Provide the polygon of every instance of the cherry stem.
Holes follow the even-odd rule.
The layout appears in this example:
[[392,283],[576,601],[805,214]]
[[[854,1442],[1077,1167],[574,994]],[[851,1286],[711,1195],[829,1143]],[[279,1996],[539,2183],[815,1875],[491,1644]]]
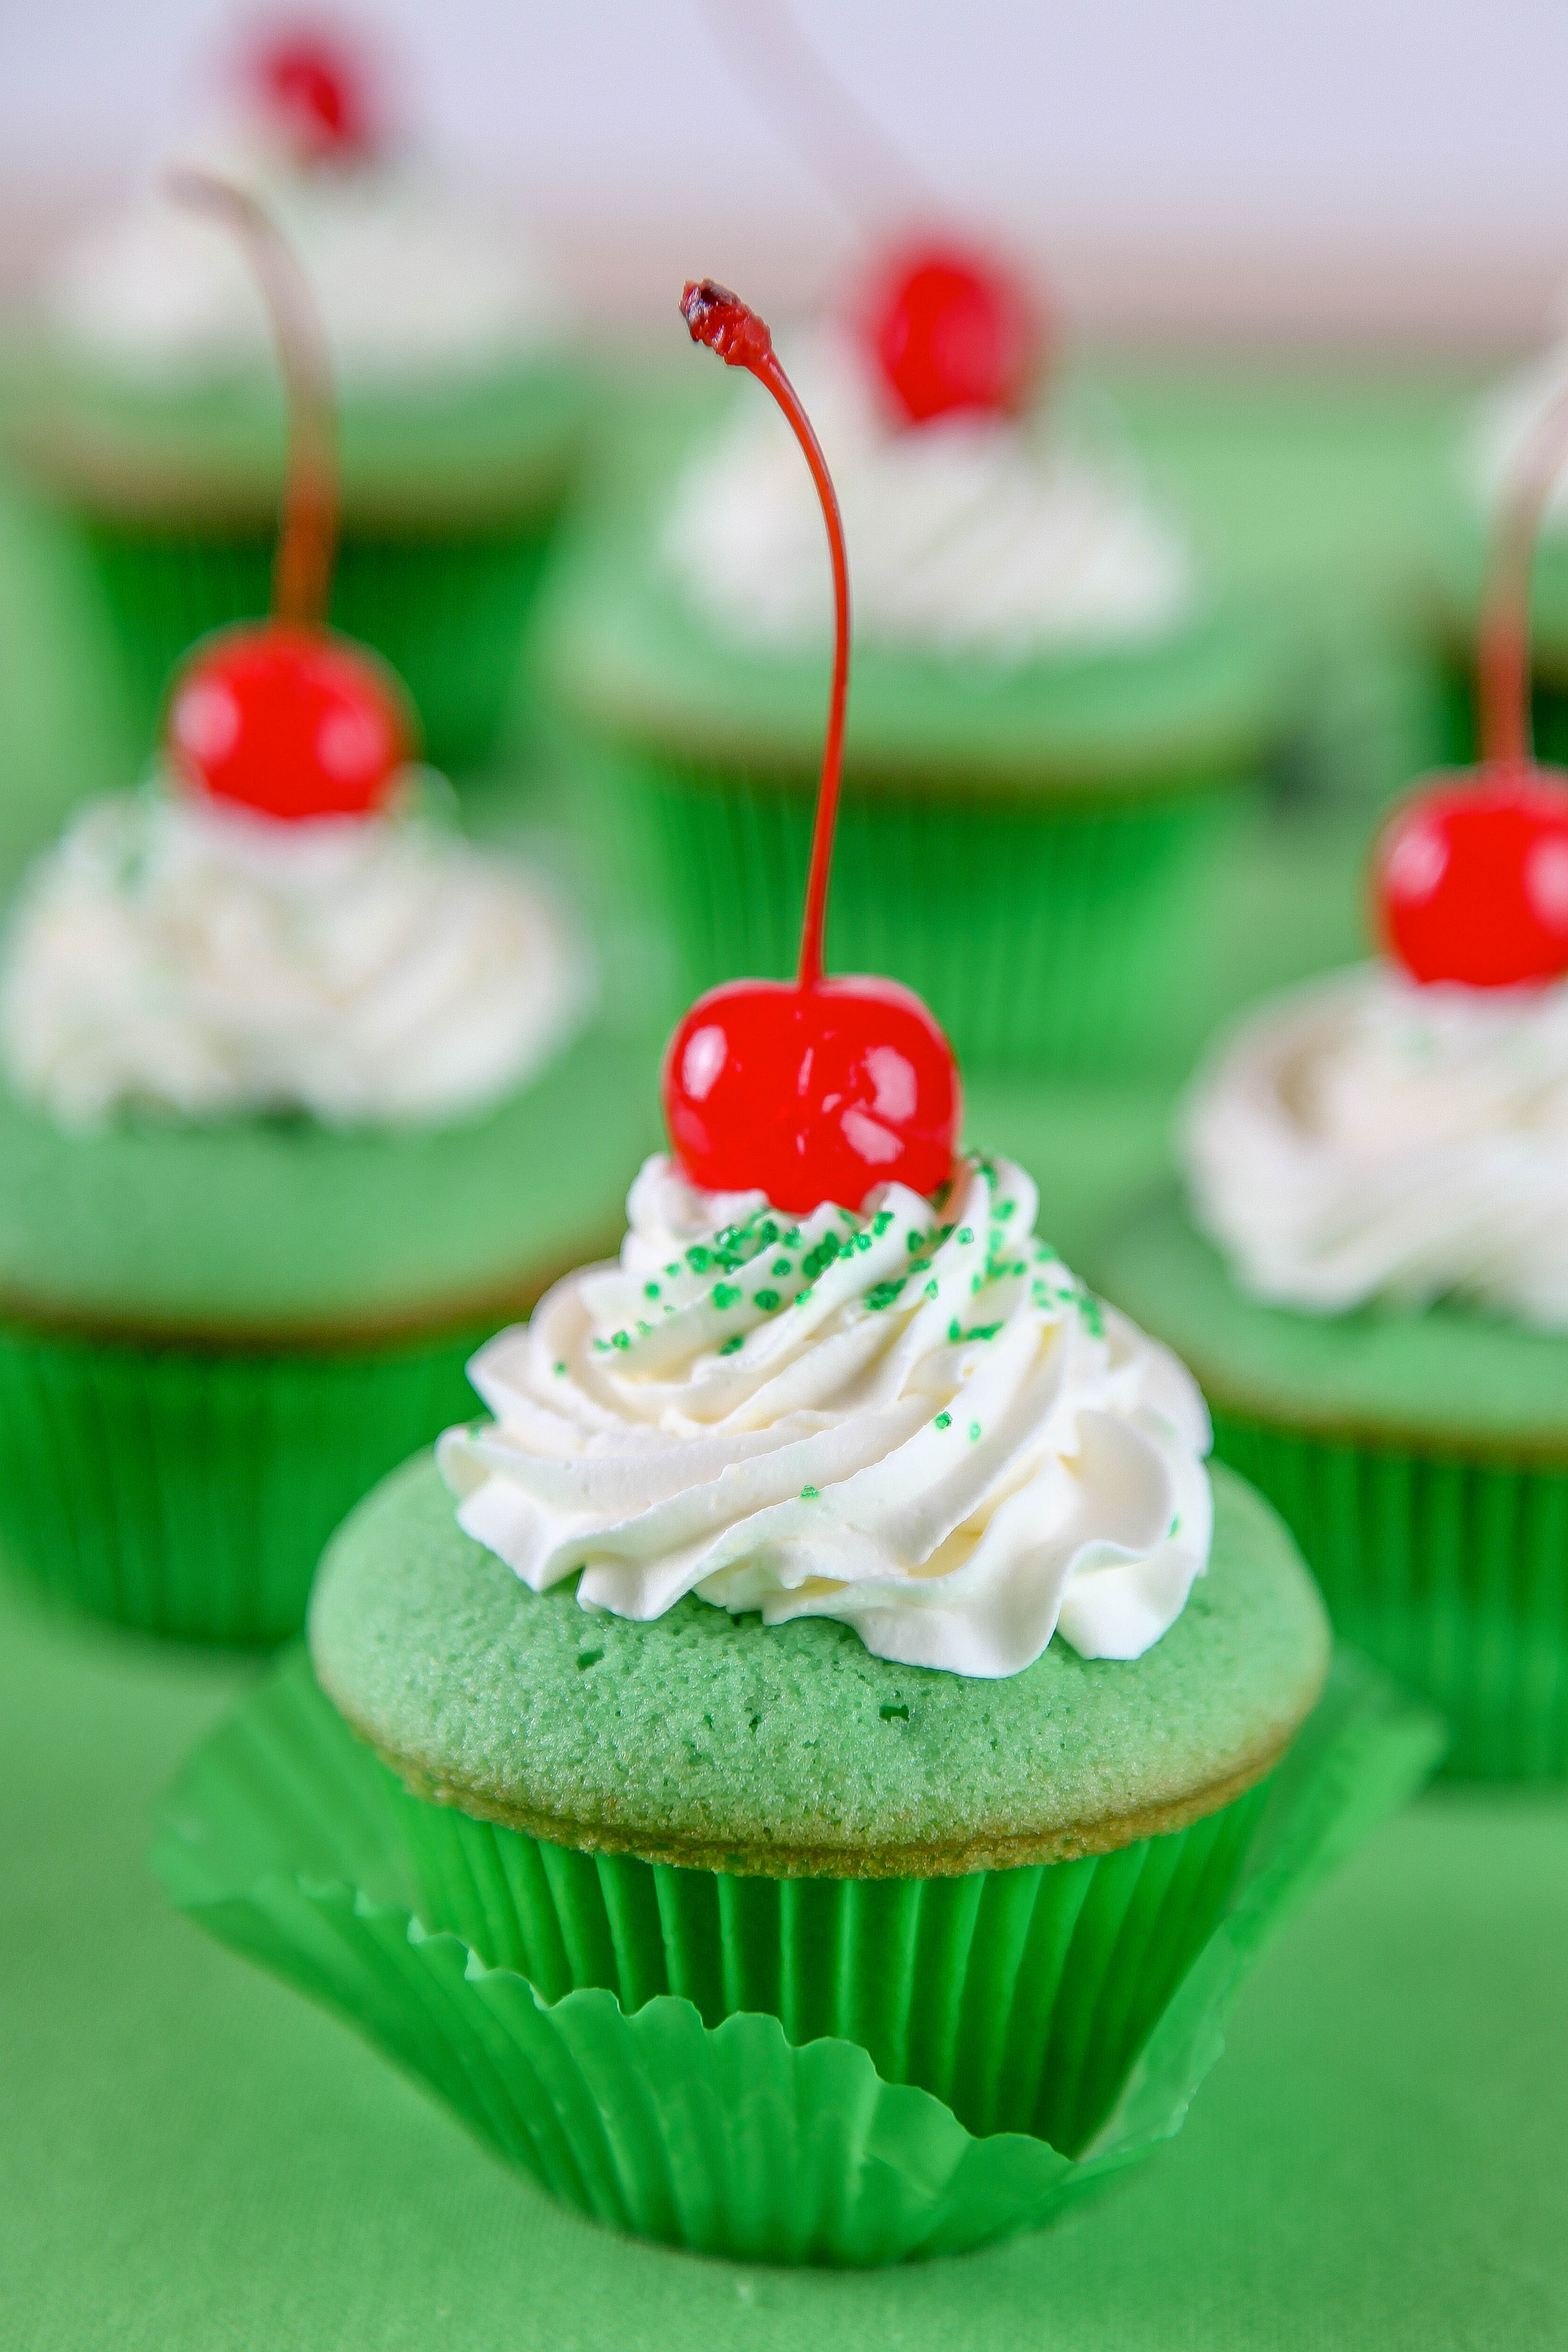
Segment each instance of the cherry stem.
[[822,981],[826,907],[840,792],[850,654],[850,603],[847,556],[838,500],[820,443],[796,392],[774,353],[769,329],[748,307],[713,279],[687,283],[680,306],[694,341],[707,344],[729,365],[745,367],[768,388],[786,415],[806,457],[822,507],[832,571],[835,609],[833,671],[804,911],[798,982],[803,991]]
[[1530,669],[1531,573],[1539,529],[1568,451],[1568,385],[1552,399],[1528,436],[1505,486],[1502,507],[1489,553],[1478,635],[1478,672],[1480,749],[1485,765],[1527,764],[1531,755]]
[[287,413],[287,457],[272,583],[272,615],[282,622],[313,627],[326,625],[339,521],[336,408],[330,357],[319,310],[297,257],[264,206],[249,194],[218,175],[183,165],[166,174],[166,192],[186,208],[218,218],[235,231],[266,302],[285,385]]

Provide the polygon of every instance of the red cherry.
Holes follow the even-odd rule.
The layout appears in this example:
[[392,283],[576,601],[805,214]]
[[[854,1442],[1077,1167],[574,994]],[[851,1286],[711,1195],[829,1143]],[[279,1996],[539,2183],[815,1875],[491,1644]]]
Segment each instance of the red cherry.
[[369,156],[376,145],[372,111],[361,64],[347,47],[324,30],[303,26],[281,33],[263,47],[253,60],[252,79],[269,115],[296,152],[306,161],[349,160]]
[[411,709],[393,674],[369,650],[326,630],[287,623],[240,624],[204,639],[178,676],[172,693],[167,729],[170,761],[186,780],[211,795],[286,821],[366,814],[383,800],[390,782],[410,755],[414,731]]
[[1396,808],[1375,845],[1373,868],[1377,925],[1386,950],[1418,983],[1450,982],[1484,989],[1546,982],[1568,973],[1568,772],[1520,762],[1510,767],[1461,771],[1434,780]]
[[886,979],[825,979],[822,963],[827,894],[841,772],[850,646],[847,562],[838,502],[815,432],[774,352],[768,326],[727,289],[707,279],[685,286],[681,308],[693,338],[758,377],[779,404],[797,436],[819,492],[828,535],[835,596],[834,660],[797,982],[737,981],[706,993],[686,1014],[667,1048],[662,1086],[666,1121],[678,1162],[694,1183],[709,1190],[764,1190],[775,1207],[800,1214],[827,1202],[855,1211],[876,1184],[896,1180],[927,1195],[949,1178],[961,1114],[960,1088],[952,1051],[930,1013],[915,994]]
[[955,411],[1015,414],[1024,404],[1040,359],[1040,333],[1035,308],[1023,289],[992,263],[956,249],[932,247],[900,257],[872,296],[866,329],[886,384],[908,422],[917,425]]
[[894,1180],[928,1195],[949,1177],[961,1117],[961,1096],[951,1048],[920,998],[893,982],[877,978],[831,978],[807,988],[778,982],[737,981],[708,992],[687,1013],[666,1049],[662,1094],[668,1129],[683,1171],[698,1185],[716,1192],[762,1188],[774,1206],[798,1215],[828,1202],[856,1211],[873,1186]]

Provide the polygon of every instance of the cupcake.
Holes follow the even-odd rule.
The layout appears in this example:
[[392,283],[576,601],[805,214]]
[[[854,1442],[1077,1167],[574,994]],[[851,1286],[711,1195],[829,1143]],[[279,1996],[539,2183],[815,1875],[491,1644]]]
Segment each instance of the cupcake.
[[[920,1000],[887,981],[824,978],[820,959],[838,736],[831,721],[799,982],[735,982],[698,1000],[669,1045],[664,1098],[673,1150],[644,1164],[618,1260],[573,1272],[470,1368],[487,1418],[453,1429],[367,1497],[329,1545],[311,1603],[309,1643],[198,1758],[166,1811],[156,1863],[178,1904],[326,2001],[436,2087],[499,2152],[575,2207],[632,2233],[749,2260],[868,2264],[965,2249],[1038,2225],[1173,2130],[1217,2047],[1223,2001],[1270,1923],[1330,1856],[1420,1774],[1430,1738],[1367,1669],[1331,1660],[1322,1607],[1281,1521],[1239,1478],[1207,1471],[1207,1422],[1193,1380],[1166,1350],[1088,1294],[1036,1232],[1033,1184],[1012,1164],[957,1151],[960,1093],[948,1045]],[[821,454],[759,321],[721,289],[687,289],[693,331],[772,388],[810,456],[841,558]],[[833,717],[841,712],[848,633],[841,560]]]
[[[1040,399],[1040,337],[1026,298],[988,262],[929,250],[898,258],[857,311],[803,339],[798,368],[840,489],[856,559],[857,664],[831,948],[840,964],[891,971],[928,1000],[969,1066],[1085,1070],[1159,1063],[1196,1044],[1204,1023],[1205,881],[1219,842],[1244,810],[1281,725],[1282,673],[1270,629],[1217,593],[1178,523],[1150,497],[1120,438],[1063,391]],[[666,904],[688,986],[705,987],[732,970],[787,971],[802,898],[831,605],[820,520],[781,419],[739,402],[671,436],[646,436],[562,562],[541,617],[540,673],[624,831],[636,868]]]
[[[174,685],[164,751],[143,788],[86,806],[25,883],[0,950],[0,1532],[10,1553],[55,1591],[140,1627],[204,1638],[268,1643],[297,1629],[321,1542],[365,1486],[452,1418],[471,1348],[607,1229],[644,1134],[630,1077],[637,1055],[591,1025],[592,963],[579,924],[544,877],[464,841],[441,780],[412,762],[413,713],[400,683],[371,653],[319,625],[329,573],[329,484],[306,467],[292,480],[277,581],[287,616],[219,632],[196,647]],[[264,218],[215,184],[209,191],[265,240]]]
[[1562,1244],[1568,1194],[1568,775],[1529,760],[1525,610],[1534,515],[1550,485],[1550,467],[1532,467],[1516,498],[1482,621],[1481,704],[1493,758],[1479,770],[1429,779],[1392,817],[1376,852],[1375,898],[1385,958],[1312,984],[1252,1013],[1215,1051],[1192,1088],[1180,1129],[1188,1200],[1160,1202],[1109,1245],[1095,1271],[1108,1292],[1176,1347],[1197,1373],[1215,1415],[1217,1448],[1277,1503],[1321,1580],[1337,1628],[1441,1705],[1452,1724],[1451,1769],[1492,1777],[1546,1777],[1568,1767],[1568,1268]]
[[[522,625],[580,432],[581,390],[564,355],[559,302],[527,239],[476,194],[390,134],[363,61],[325,35],[300,32],[265,44],[245,64],[235,115],[195,155],[261,200],[292,242],[321,314],[342,406],[345,528],[332,613],[339,626],[379,649],[412,687],[434,759],[456,770],[482,761],[495,744],[515,684]],[[151,188],[85,233],[40,289],[15,426],[21,456],[86,533],[117,634],[128,685],[150,738],[171,670],[192,639],[214,625],[265,614],[284,436],[264,309],[229,237]]]

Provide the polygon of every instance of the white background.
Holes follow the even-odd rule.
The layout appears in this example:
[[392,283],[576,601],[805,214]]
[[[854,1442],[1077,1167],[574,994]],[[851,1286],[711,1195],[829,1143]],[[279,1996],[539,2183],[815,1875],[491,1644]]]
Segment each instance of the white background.
[[[1568,264],[1568,0],[796,0],[795,19],[855,100],[958,219],[1003,235],[1052,278],[1076,316],[1102,328],[1496,341],[1536,333]],[[348,16],[387,52],[405,118],[423,138],[514,192],[615,301],[647,314],[688,269],[743,278],[764,301],[807,290],[855,240],[858,214],[899,201],[899,166],[813,108],[839,195],[805,155],[811,131],[780,132],[781,12],[757,0],[364,0]],[[0,0],[0,211],[16,234],[161,158],[212,105],[240,22],[224,0]],[[775,100],[769,108],[729,64],[714,20],[760,29]]]

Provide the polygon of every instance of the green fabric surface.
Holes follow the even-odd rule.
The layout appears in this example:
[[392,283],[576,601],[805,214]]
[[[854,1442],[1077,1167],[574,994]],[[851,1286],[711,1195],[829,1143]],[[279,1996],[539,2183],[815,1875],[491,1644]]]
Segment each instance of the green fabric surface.
[[1223,1471],[1217,1474],[1211,1562],[1171,1629],[1137,1660],[1084,1659],[1059,1639],[1025,1672],[989,1682],[873,1656],[852,1628],[821,1618],[767,1628],[756,1612],[735,1618],[693,1593],[647,1624],[580,1610],[571,1578],[538,1595],[462,1529],[433,1454],[407,1463],[368,1496],[327,1549],[310,1608],[310,1652],[328,1696],[421,1794],[444,1789],[468,1810],[561,1843],[770,1874],[922,1875],[944,1848],[942,1867],[975,1869],[1049,1857],[1028,1849],[1082,1836],[1092,1848],[1127,1842],[1126,1816],[1215,1802],[1208,1791],[1270,1761],[1317,1698],[1328,1663],[1327,1628],[1314,1589],[1281,1523],[1247,1486]]
[[1568,1936],[1568,1796],[1430,1796],[1381,1832],[1266,1953],[1231,2015],[1227,2054],[1162,2159],[1058,2231],[990,2253],[887,2276],[788,2275],[629,2246],[569,2217],[507,2173],[338,2025],[216,1948],[172,1913],[144,1865],[149,1806],[251,1681],[245,1668],[90,1631],[66,1632],[0,1600],[0,2340],[37,2352],[495,2352],[796,2351],[828,2341],[852,2352],[981,2352],[1016,2344],[1067,2352],[1520,2352],[1568,2338],[1568,2181],[1559,2156],[1568,2079],[1561,2027],[1561,1954]]

